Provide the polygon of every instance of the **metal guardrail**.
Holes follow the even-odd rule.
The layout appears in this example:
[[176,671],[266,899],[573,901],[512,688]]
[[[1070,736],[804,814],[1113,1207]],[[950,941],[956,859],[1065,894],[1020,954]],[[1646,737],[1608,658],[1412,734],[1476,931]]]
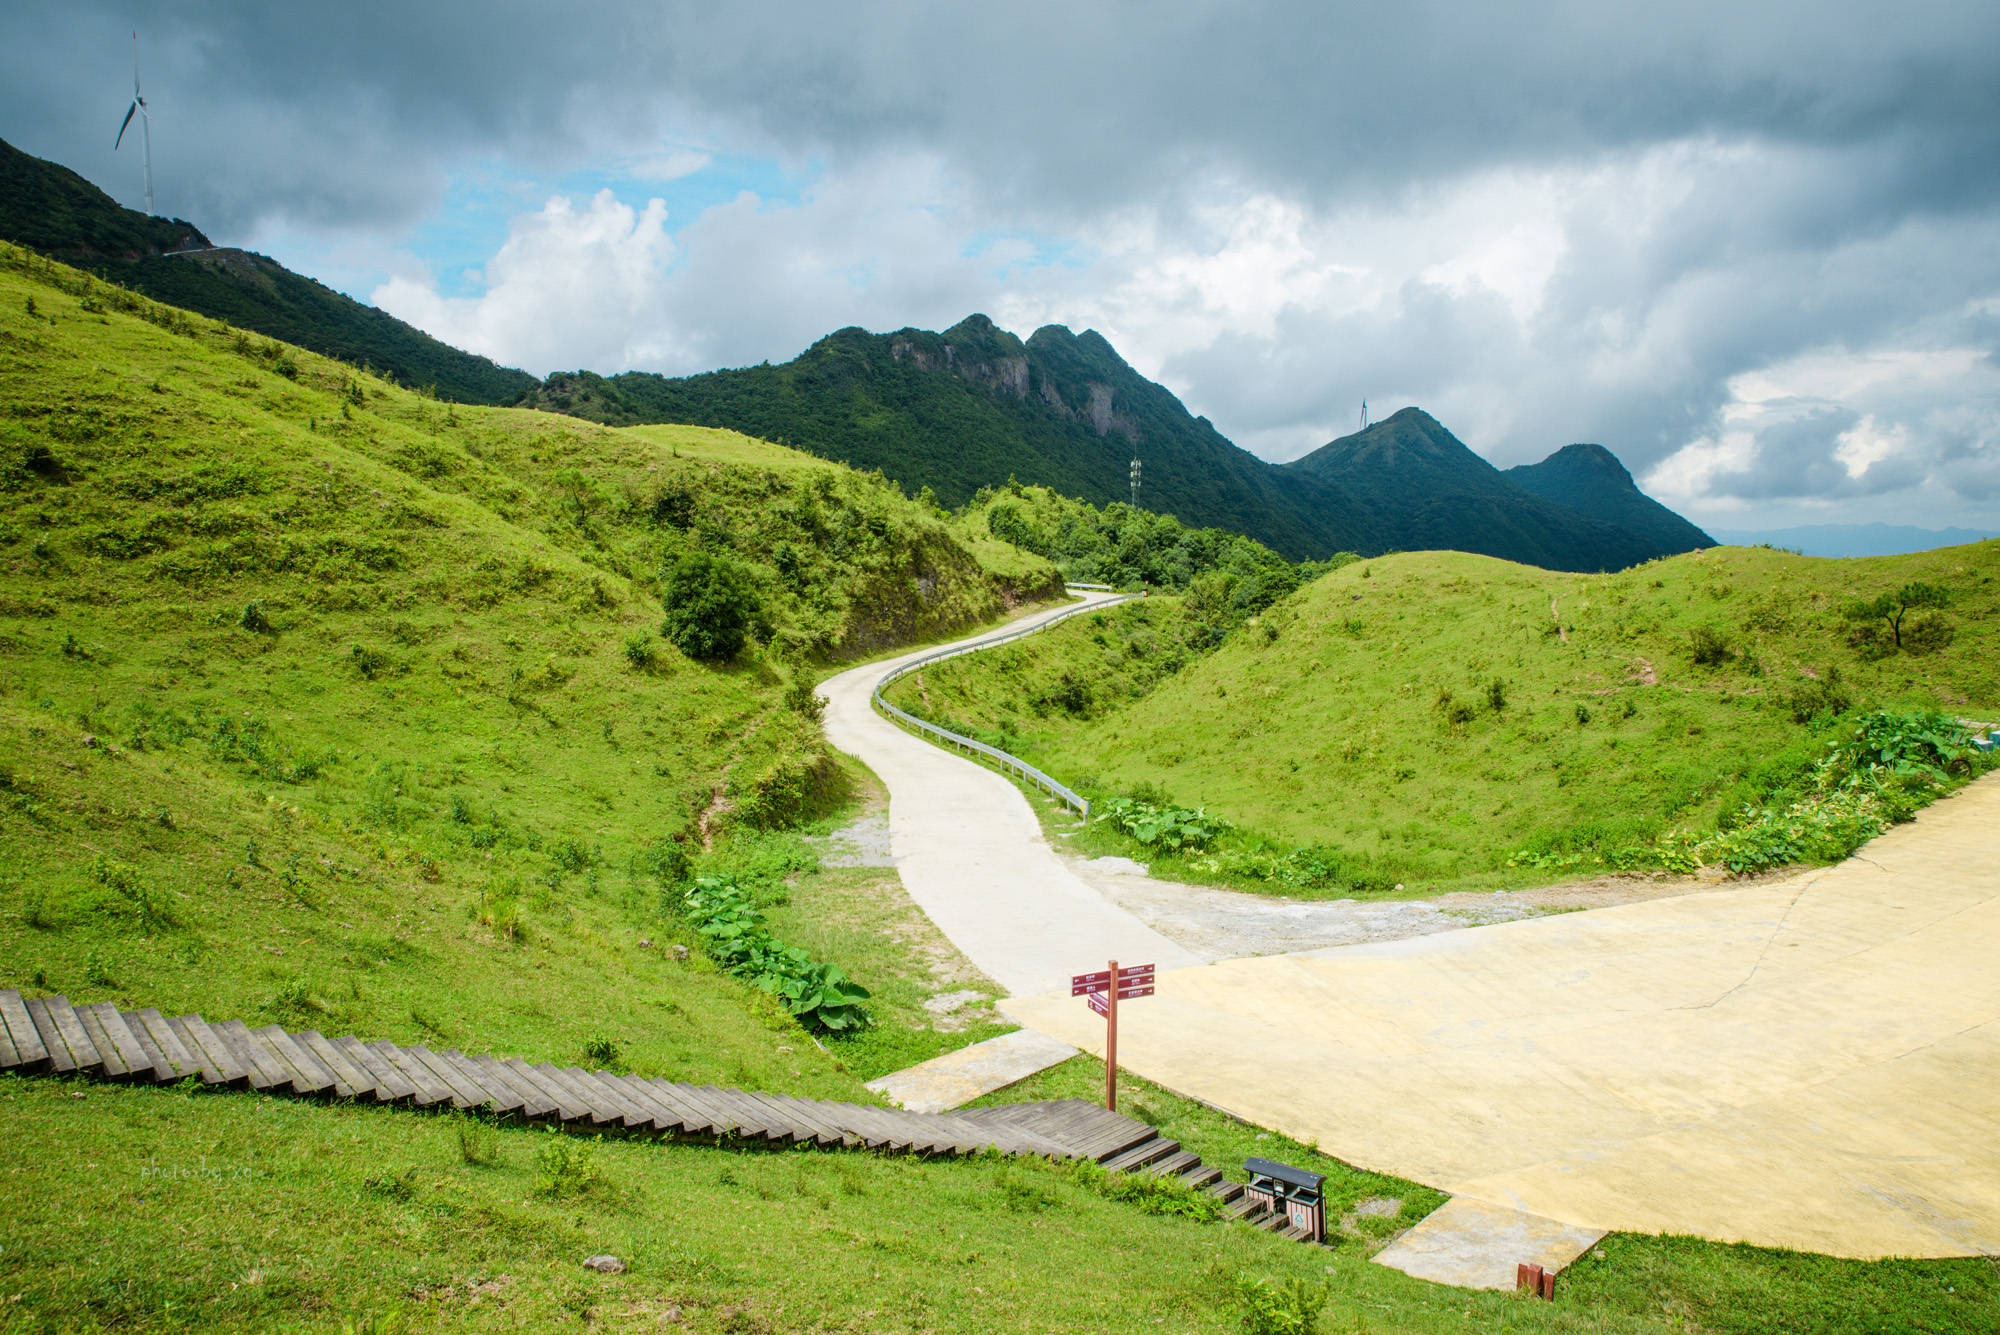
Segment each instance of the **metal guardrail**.
[[[1019,775],[1088,818],[1090,802],[1046,773],[1007,752],[920,719],[886,701],[881,692],[896,681],[928,665],[1017,640],[1082,614],[1099,611],[1140,595],[1128,596],[1076,607],[1028,627],[1005,632],[953,646],[903,664],[881,678],[874,687],[870,703],[885,716],[937,744],[987,758],[1003,770]],[[1065,588],[1108,592],[1108,586],[1069,584]]]

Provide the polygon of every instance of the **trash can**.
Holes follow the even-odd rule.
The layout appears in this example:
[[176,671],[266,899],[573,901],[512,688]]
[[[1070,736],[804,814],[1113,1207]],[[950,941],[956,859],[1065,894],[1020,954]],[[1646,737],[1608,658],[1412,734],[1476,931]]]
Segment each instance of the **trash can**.
[[1244,1166],[1248,1179],[1246,1195],[1285,1217],[1290,1225],[1309,1234],[1314,1243],[1325,1242],[1325,1213],[1322,1187],[1324,1176],[1265,1159],[1253,1158],[1246,1159]]

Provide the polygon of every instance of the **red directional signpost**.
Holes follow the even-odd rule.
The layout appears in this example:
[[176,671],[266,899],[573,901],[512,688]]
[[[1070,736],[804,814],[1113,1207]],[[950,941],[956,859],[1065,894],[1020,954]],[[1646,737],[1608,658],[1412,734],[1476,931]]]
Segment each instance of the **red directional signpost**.
[[1109,962],[1107,970],[1072,976],[1072,996],[1084,996],[1091,1010],[1105,1017],[1107,1025],[1105,1107],[1111,1111],[1116,1110],[1118,1001],[1152,995],[1155,991],[1155,964],[1121,968],[1115,960]]

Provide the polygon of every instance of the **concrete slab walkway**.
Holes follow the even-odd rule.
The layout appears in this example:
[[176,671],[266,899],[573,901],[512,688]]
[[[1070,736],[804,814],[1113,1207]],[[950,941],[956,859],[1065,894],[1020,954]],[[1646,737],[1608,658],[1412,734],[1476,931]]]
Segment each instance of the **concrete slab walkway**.
[[1076,1048],[1028,1028],[976,1043],[868,1082],[867,1086],[908,1111],[929,1113],[946,1111],[1013,1084],[1078,1054]]
[[1605,1236],[1605,1230],[1579,1227],[1459,1196],[1440,1207],[1371,1258],[1374,1262],[1429,1281],[1476,1289],[1509,1290],[1516,1288],[1518,1263],[1536,1264],[1553,1273],[1564,1269]]
[[[890,848],[907,892],[960,951],[1011,994],[1032,994],[1064,984],[1072,973],[1103,967],[1108,958],[1127,963],[1155,962],[1163,970],[1198,964],[1199,958],[1111,903],[1072,874],[1043,839],[1036,815],[1012,781],[919,740],[874,712],[869,704],[875,683],[900,663],[936,650],[926,650],[849,670],[824,682],[826,734],[833,745],[865,762],[890,790]],[[1075,602],[1016,622],[1031,626],[1074,608]],[[1115,595],[1091,594],[1083,602],[1110,601]]]
[[[1123,1013],[1120,1056],[1133,1072],[1320,1147],[1346,1161],[1580,1228],[1682,1233],[1856,1257],[2000,1254],[2000,775],[1989,776],[1873,842],[1847,863],[1772,883],[1395,941],[1164,971],[1156,997]],[[1003,1003],[1012,1019],[1098,1053],[1103,1025],[1063,990]]]

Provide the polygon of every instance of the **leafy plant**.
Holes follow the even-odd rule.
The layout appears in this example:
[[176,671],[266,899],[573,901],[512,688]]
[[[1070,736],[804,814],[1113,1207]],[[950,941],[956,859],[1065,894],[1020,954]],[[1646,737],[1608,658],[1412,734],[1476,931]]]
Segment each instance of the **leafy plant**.
[[1309,1335],[1318,1328],[1320,1316],[1328,1301],[1329,1292],[1325,1283],[1311,1284],[1297,1276],[1279,1285],[1266,1278],[1238,1275],[1236,1290],[1244,1335]]
[[1143,1213],[1208,1222],[1220,1218],[1221,1204],[1216,1197],[1173,1178],[1144,1172],[1117,1172],[1087,1160],[1074,1162],[1071,1170],[1076,1180],[1107,1199],[1134,1205]]
[[596,1142],[568,1135],[552,1126],[549,1138],[535,1154],[533,1195],[557,1200],[581,1196],[607,1189],[608,1182],[596,1160]]
[[1112,798],[1096,803],[1093,818],[1125,833],[1144,845],[1176,852],[1198,851],[1206,848],[1232,828],[1228,822],[1201,809],[1158,805],[1132,798]]
[[853,982],[834,964],[813,961],[804,951],[785,945],[771,933],[746,891],[730,876],[698,876],[684,897],[687,914],[703,938],[706,949],[730,973],[775,996],[806,1028],[839,1034],[867,1028],[871,1019],[864,1003],[871,995],[867,989]]

